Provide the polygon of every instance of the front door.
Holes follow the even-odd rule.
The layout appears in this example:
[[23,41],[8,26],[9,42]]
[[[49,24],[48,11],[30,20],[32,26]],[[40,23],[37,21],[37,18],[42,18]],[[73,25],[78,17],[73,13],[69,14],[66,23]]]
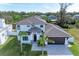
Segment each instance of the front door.
[[37,39],[37,35],[35,33],[34,35],[34,41],[38,40]]

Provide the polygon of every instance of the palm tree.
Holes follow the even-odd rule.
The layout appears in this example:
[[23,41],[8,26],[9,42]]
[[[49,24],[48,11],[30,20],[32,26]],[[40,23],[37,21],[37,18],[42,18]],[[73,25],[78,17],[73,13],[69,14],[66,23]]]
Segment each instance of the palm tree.
[[47,39],[47,36],[44,35],[44,33],[42,33],[42,37],[40,37],[40,39],[38,41],[38,45],[42,47],[42,55],[44,55],[44,51],[45,43]]
[[20,38],[20,42],[21,50],[21,54],[23,51],[22,45],[22,41],[21,37],[23,36],[27,36],[29,34],[26,32],[20,31],[19,34]]

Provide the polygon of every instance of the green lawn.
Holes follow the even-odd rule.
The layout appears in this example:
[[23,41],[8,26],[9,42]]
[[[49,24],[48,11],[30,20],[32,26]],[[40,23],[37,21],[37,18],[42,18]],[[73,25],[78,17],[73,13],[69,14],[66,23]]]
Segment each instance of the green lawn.
[[73,36],[74,36],[75,40],[74,45],[73,43],[72,47],[69,48],[73,54],[73,55],[78,56],[79,56],[79,29],[75,28],[71,28],[73,29],[67,29],[68,32]]
[[7,55],[11,56],[16,55],[14,56],[18,55],[16,56],[20,55],[20,51],[19,53],[20,49],[19,44],[17,40],[16,41],[16,37],[9,37],[9,38],[6,42],[5,44],[1,45],[0,46],[0,55],[5,55],[9,56]]
[[73,36],[74,36],[74,37],[78,44],[79,42],[79,29],[75,28],[71,28],[73,29],[67,29],[68,32]]
[[[6,41],[7,42],[2,45],[0,45],[0,56],[21,56],[19,55],[28,56],[38,56],[42,54],[42,52],[40,51],[31,51],[31,49],[32,45],[28,44],[24,45],[26,44],[23,44],[23,53],[19,52],[22,51],[20,49],[20,45],[16,37],[14,36],[10,36],[12,37],[8,37],[10,38]],[[45,55],[47,55],[47,52],[45,50]]]
[[69,48],[73,54],[75,56],[79,56],[79,44],[76,43],[72,45],[73,46]]

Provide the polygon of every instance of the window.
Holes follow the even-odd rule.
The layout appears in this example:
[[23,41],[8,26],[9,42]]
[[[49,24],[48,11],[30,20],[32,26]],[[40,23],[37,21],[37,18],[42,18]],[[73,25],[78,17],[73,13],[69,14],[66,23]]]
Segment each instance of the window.
[[34,23],[33,25],[32,23],[32,27],[35,27]]
[[42,37],[42,35],[39,36]]
[[40,25],[40,27],[43,27],[43,25]]
[[17,29],[20,30],[20,25],[17,25]]
[[28,32],[28,35],[30,35],[30,32]]
[[24,41],[28,40],[28,37],[27,36],[23,36],[23,41]]
[[42,30],[41,32],[43,33],[45,31]]

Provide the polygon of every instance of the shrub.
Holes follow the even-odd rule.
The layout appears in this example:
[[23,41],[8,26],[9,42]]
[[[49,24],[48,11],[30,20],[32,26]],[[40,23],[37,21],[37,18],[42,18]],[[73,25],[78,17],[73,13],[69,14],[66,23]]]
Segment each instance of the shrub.
[[74,42],[68,42],[69,44],[74,45]]
[[61,25],[64,27],[62,28],[68,28],[68,24]]
[[[37,40],[37,42],[38,46],[42,46],[41,41],[43,40]],[[45,44],[44,45],[45,47]]]
[[49,39],[48,42],[48,44],[54,44],[56,42],[54,41]]
[[76,27],[79,28],[79,23],[76,23]]

